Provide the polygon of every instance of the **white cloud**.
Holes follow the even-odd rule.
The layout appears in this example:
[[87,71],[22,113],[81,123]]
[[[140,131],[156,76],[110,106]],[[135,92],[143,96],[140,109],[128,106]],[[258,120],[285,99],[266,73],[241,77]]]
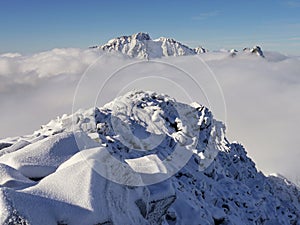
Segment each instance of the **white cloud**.
[[45,78],[60,75],[67,75],[69,76],[82,73],[86,68],[89,65],[99,56],[99,53],[95,51],[82,50],[78,49],[54,49],[52,50],[39,53],[29,56],[23,56],[17,53],[8,53],[0,55],[0,79],[1,83],[0,88],[0,93],[6,91],[10,91],[13,85],[33,85],[40,82]]
[[[196,56],[186,57],[172,57],[161,59],[159,63],[147,64],[121,57],[102,56],[98,51],[92,50],[68,49],[53,49],[55,50],[40,53],[30,56],[23,56],[17,53],[0,55],[0,102],[1,108],[0,125],[0,137],[19,135],[30,133],[57,116],[72,112],[73,99],[76,87],[83,73],[88,72],[82,80],[76,96],[75,109],[92,107],[95,103],[99,106],[114,98],[121,89],[128,90],[135,87],[145,88],[168,93],[181,100],[187,99],[181,90],[184,89],[196,100],[210,106],[217,118],[224,119],[223,103],[217,85],[204,65]],[[300,106],[298,102],[300,96],[299,57],[289,57],[276,53],[266,53],[266,60],[259,57],[242,55],[232,58],[225,53],[208,53],[201,56],[213,71],[224,92],[227,109],[227,124],[228,136],[231,141],[236,140],[242,143],[259,168],[267,173],[278,172],[294,179],[299,176],[300,166],[298,162],[300,155],[298,136],[300,132]],[[185,74],[170,65],[172,64],[185,71],[198,81],[209,102]],[[105,80],[116,71],[115,76],[107,83],[98,99],[97,98]],[[181,89],[174,86],[168,79],[181,85]],[[99,61],[85,71],[95,60]],[[123,65],[128,66],[118,71]],[[164,75],[164,80],[158,77]],[[127,86],[130,81],[135,81]]]

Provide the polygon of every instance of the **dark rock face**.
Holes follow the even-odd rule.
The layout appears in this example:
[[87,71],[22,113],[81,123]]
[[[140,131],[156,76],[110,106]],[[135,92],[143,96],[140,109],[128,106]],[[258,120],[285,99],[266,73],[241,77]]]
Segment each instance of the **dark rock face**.
[[0,150],[1,150],[5,148],[9,147],[13,144],[9,143],[0,143]]

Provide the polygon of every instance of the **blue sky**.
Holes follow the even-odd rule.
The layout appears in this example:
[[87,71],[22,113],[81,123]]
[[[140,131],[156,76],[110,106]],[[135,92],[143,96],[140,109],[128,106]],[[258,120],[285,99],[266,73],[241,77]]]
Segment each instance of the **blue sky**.
[[171,37],[193,47],[201,45],[211,50],[223,48],[234,48],[239,49],[256,44],[260,45],[265,49],[300,55],[300,0],[220,1],[181,1],[177,0],[169,1],[99,1],[62,1],[20,0],[0,0],[0,53],[9,52],[19,52],[26,54],[51,49],[57,47],[78,47],[83,48],[93,45],[101,44],[114,37],[122,35],[127,35],[141,31],[148,32],[153,39],[162,36]]

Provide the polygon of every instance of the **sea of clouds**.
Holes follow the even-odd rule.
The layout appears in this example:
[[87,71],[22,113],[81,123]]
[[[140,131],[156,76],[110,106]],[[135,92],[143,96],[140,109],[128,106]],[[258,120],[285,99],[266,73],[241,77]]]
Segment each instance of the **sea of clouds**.
[[17,136],[31,133],[50,120],[65,113],[69,114],[80,108],[89,108],[96,105],[101,106],[123,93],[132,89],[148,89],[165,93],[181,101],[189,102],[197,101],[209,107],[217,119],[226,122],[228,140],[232,141],[236,140],[244,145],[249,155],[255,162],[258,168],[267,174],[275,172],[283,174],[297,183],[300,178],[300,147],[298,139],[300,132],[300,106],[299,102],[300,94],[300,57],[283,55],[278,53],[265,52],[265,58],[240,53],[233,58],[227,52],[209,53],[198,56],[170,57],[147,61],[143,61],[118,55],[105,54],[97,49],[84,50],[67,48],[69,49],[55,49],[30,55],[23,55],[16,53],[8,53],[0,55],[0,139],[10,136]]

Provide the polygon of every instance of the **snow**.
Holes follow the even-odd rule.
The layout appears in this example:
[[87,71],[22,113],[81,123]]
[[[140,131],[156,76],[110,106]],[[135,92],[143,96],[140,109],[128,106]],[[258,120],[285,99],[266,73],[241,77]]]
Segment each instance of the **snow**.
[[[20,172],[20,173],[29,178],[41,178],[46,176],[54,172],[60,164],[68,159],[73,155],[80,150],[77,143],[73,133],[61,133],[63,134],[58,134],[51,137],[40,140],[28,145],[17,151],[12,152],[4,154],[0,159],[0,163],[4,163],[14,168]],[[93,147],[93,143],[89,146],[89,147]]]
[[195,48],[194,50],[196,54],[200,54],[208,52],[207,51],[207,50],[200,46],[200,47]]
[[21,140],[18,141],[13,144],[12,145],[1,150],[0,155],[0,157],[5,154],[9,153],[14,152],[24,147],[29,144],[31,143],[29,142],[21,139]]
[[[30,135],[2,139],[0,145],[0,223],[6,225],[19,223],[36,225],[45,224],[161,224],[214,224],[218,223],[231,224],[297,224],[299,220],[299,189],[282,175],[271,175],[267,177],[257,170],[254,163],[248,156],[243,146],[235,142],[230,143],[226,137],[224,124],[217,120],[207,108],[196,103],[178,102],[169,96],[148,91],[133,91],[118,98],[100,108],[94,107],[87,110],[79,110],[70,115],[65,114],[51,121]],[[196,74],[207,94],[213,87],[204,75],[205,71],[194,64],[199,64],[199,57],[213,69],[229,98],[228,106],[234,116],[230,121],[238,127],[234,136],[254,144],[248,149],[264,155],[263,166],[278,157],[280,165],[275,163],[275,169],[286,167],[288,158],[299,159],[287,153],[285,149],[296,149],[288,144],[298,139],[293,135],[298,134],[295,99],[298,95],[298,70],[299,58],[261,50],[259,46],[247,48],[245,52],[238,52],[234,49],[210,52],[201,47],[192,49],[170,38],[151,39],[145,32],[113,39],[107,44],[90,50],[68,49],[57,49],[28,56],[23,56],[17,53],[1,54],[0,59],[0,91],[6,100],[2,106],[2,125],[7,133],[11,128],[23,133],[24,123],[39,125],[38,118],[57,111],[56,105],[64,113],[70,111],[71,105],[65,102],[73,96],[73,84],[89,65],[100,58],[101,70],[93,71],[97,78],[86,86],[87,93],[92,93],[92,101],[79,94],[79,99],[88,107],[93,107],[95,93],[99,88],[99,76],[102,83],[104,74],[111,74],[122,65],[140,64],[131,73],[127,71],[117,82],[122,86],[122,80],[129,79],[127,74],[134,74],[138,77],[147,72],[147,62],[151,63],[158,58],[163,65],[174,65],[190,74]],[[186,81],[185,75],[179,80],[175,72],[152,63],[150,73],[166,72],[168,78],[183,86]],[[5,111],[17,126],[5,126]],[[213,103],[211,109],[216,117],[220,118],[218,109]],[[107,51],[117,52],[127,55],[131,59],[115,54],[103,54]],[[115,95],[108,92],[107,96],[100,96],[104,102]],[[166,92],[176,94],[180,91],[173,86]],[[275,136],[281,136],[278,142],[268,142]],[[200,100],[189,84],[188,89]],[[254,102],[249,100],[246,95],[253,96]],[[34,98],[28,98],[27,94],[32,92]],[[25,112],[31,108],[30,118]],[[285,145],[276,144],[286,139]],[[242,133],[252,129],[255,133]],[[264,151],[268,146],[273,152]],[[24,89],[26,94],[18,95]],[[182,56],[186,57],[166,57],[165,56]],[[34,99],[30,103],[25,99]],[[266,106],[273,106],[267,111]],[[259,123],[258,128],[253,125]],[[155,89],[159,86],[157,81]]]
[[0,162],[0,186],[3,186],[11,188],[25,187],[26,186],[34,185],[36,183],[22,175],[19,171],[5,164],[1,164]]
[[[28,221],[32,224],[55,224],[64,222],[70,224],[91,224],[104,223],[111,220],[115,223],[122,223],[122,221],[127,224],[146,224],[145,220],[140,213],[137,213],[139,210],[135,204],[136,199],[145,198],[145,202],[161,198],[161,195],[168,194],[171,187],[166,188],[165,184],[158,185],[159,195],[154,191],[145,187],[130,189],[125,186],[118,185],[105,179],[95,172],[95,171],[78,152],[74,157],[70,159],[67,166],[63,164],[56,172],[48,176],[42,180],[35,186],[25,189],[18,193],[13,194],[13,203],[18,209],[18,213],[25,214]],[[29,203],[33,207],[38,208],[30,211],[26,210]],[[142,195],[147,193],[147,189],[152,198],[148,199]]]
[[[297,224],[300,217],[300,193],[296,186],[277,175],[268,177],[257,171],[254,164],[240,144],[228,142],[225,136],[225,126],[214,118],[208,109],[196,103],[188,104],[181,103],[168,96],[148,91],[132,91],[99,108],[78,111],[71,115],[64,115],[53,120],[31,135],[23,136],[27,144],[15,151],[8,151],[0,157],[0,211],[0,224],[16,224],[18,220],[31,225],[50,224],[86,225],[95,224],[211,224],[223,222],[229,224]],[[145,140],[152,134],[161,135],[158,143],[150,147],[137,150],[129,148],[124,141],[134,136],[141,140]],[[112,121],[113,117],[120,117],[129,130],[123,133],[121,128],[115,129]],[[12,144],[19,143],[19,138],[7,138]],[[26,177],[42,177],[40,181],[32,181]],[[160,112],[154,116],[154,112]]]
[[167,169],[165,167],[163,163],[158,157],[158,156],[154,154],[152,155],[145,156],[135,159],[129,159],[125,160],[128,165],[135,171],[139,173],[152,174],[163,173],[167,173]]
[[142,59],[149,59],[158,58],[164,56],[178,56],[198,54],[206,51],[202,48],[192,49],[171,38],[160,37],[160,38],[152,40],[149,35],[150,34],[140,32],[129,36],[125,36],[119,37],[115,39],[110,40],[106,45],[99,46],[100,49],[111,52],[112,51],[123,52],[121,53],[126,54],[131,57],[136,57]]

